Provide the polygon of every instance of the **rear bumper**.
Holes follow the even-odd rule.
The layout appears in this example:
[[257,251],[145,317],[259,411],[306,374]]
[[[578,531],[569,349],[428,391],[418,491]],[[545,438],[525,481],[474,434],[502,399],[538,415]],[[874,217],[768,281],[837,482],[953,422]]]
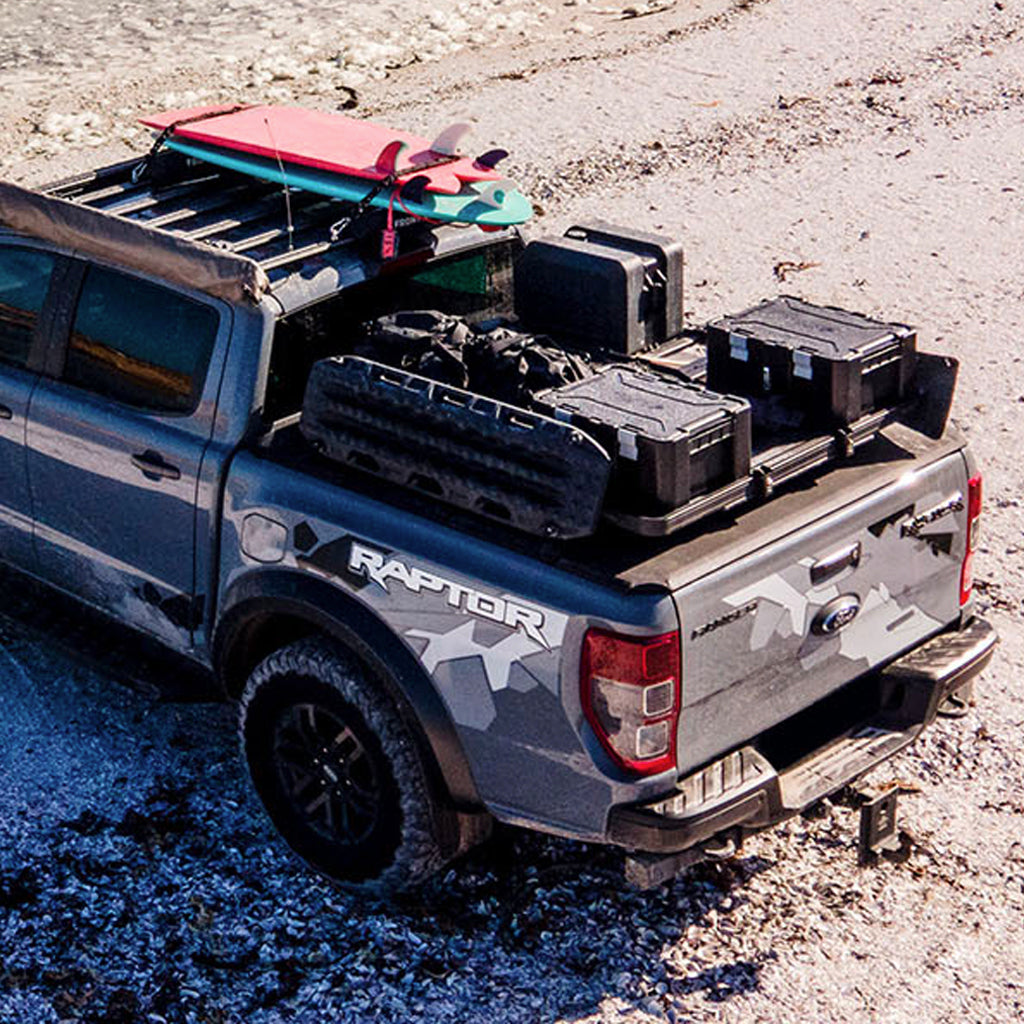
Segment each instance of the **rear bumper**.
[[912,742],[936,717],[945,699],[960,690],[989,663],[998,639],[995,631],[985,620],[975,618],[958,631],[939,634],[892,663],[874,677],[872,711],[866,719],[779,772],[755,742],[678,781],[674,792],[653,802],[613,808],[609,818],[609,841],[628,850],[657,855],[693,852],[680,866],[701,858],[712,849],[721,850],[728,837],[774,825],[846,785]]

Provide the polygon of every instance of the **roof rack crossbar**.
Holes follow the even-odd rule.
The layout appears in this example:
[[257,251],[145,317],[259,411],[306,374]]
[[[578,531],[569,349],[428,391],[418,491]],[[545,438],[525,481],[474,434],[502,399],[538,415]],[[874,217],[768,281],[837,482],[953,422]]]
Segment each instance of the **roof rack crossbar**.
[[[79,204],[111,212],[122,212],[127,206],[116,210],[112,208],[120,201],[127,200],[132,195],[139,197],[158,194],[151,181],[145,180],[136,182],[132,181],[130,175],[125,175],[122,180],[112,183],[87,183],[86,187],[79,186],[51,193]],[[207,172],[203,174],[196,174],[175,184],[175,188],[198,188],[212,180],[217,180],[219,174]],[[108,200],[114,200],[110,205],[102,205]],[[99,187],[89,188],[87,184],[95,184]]]
[[[279,221],[262,230],[235,238],[223,238],[222,243],[233,252],[241,253],[268,245],[279,239],[287,239],[289,232],[286,224]],[[321,216],[316,216],[316,207],[321,204],[317,203],[311,207],[301,208],[293,213],[293,234],[297,236],[312,230],[320,229],[326,234],[330,217],[336,215],[336,210],[323,210]]]
[[76,202],[82,205],[95,206],[105,200],[126,196],[132,193],[139,193],[145,188],[145,184],[136,184],[126,181],[90,190],[84,190],[70,196],[61,196],[65,198],[71,198]]
[[126,200],[123,204],[116,203],[101,208],[104,212],[124,217],[167,204],[175,200],[192,196],[205,194],[221,183],[220,175],[211,176],[174,185],[159,190],[147,189],[135,199]]
[[207,193],[194,201],[161,214],[145,218],[146,224],[163,227],[169,224],[174,224],[225,209],[230,209],[239,202],[249,198],[252,190],[246,185],[241,184]]
[[336,242],[328,240],[311,243],[305,246],[296,247],[276,255],[261,259],[258,261],[262,269],[266,272],[282,267],[297,261],[310,258],[351,243],[352,239],[344,239]]
[[78,201],[80,190],[87,190],[89,186],[102,186],[107,182],[128,180],[134,167],[138,162],[137,158],[106,167],[81,173],[64,178],[40,188],[41,193]]
[[279,201],[277,195],[269,195],[240,208],[229,208],[225,214],[218,219],[192,227],[180,227],[176,229],[179,233],[193,241],[203,240],[219,234],[237,230],[248,225],[253,225],[273,216]]

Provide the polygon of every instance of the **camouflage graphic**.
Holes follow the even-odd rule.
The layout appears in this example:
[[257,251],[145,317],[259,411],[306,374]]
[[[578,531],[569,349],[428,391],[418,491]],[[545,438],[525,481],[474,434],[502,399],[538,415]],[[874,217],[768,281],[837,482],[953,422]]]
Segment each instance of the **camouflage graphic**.
[[[905,597],[934,575],[936,557],[951,560],[952,532],[958,525],[947,517],[962,507],[960,494],[945,497],[933,505],[923,502],[927,511],[915,516],[911,506],[858,534],[860,556],[855,564],[839,572],[827,585],[817,587],[810,583],[814,558],[805,557],[785,568],[723,597],[726,604],[735,609],[756,608],[748,644],[751,651],[765,650],[776,638],[804,638],[798,653],[802,667],[809,670],[836,654],[872,666],[939,628],[941,623]],[[811,631],[812,622],[823,608],[851,589],[860,602],[859,612],[836,633],[819,637]]]
[[[563,613],[524,601],[513,594],[490,592],[408,557],[344,534],[297,554],[296,565],[343,585],[380,614],[398,634],[406,639],[437,686],[457,725],[485,731],[498,716],[495,695],[505,692],[527,693],[539,687],[557,696],[559,685],[560,648],[568,619]],[[319,533],[306,522],[294,534],[306,544],[315,543]]]

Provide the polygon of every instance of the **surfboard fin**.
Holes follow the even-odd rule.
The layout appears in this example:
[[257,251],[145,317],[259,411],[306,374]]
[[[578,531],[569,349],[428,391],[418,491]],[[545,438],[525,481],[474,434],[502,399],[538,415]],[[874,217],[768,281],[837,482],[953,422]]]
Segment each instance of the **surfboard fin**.
[[507,178],[493,182],[488,182],[485,188],[481,190],[474,201],[497,210],[503,206],[507,193],[516,189],[515,183]]
[[475,166],[493,170],[497,165],[501,161],[508,157],[508,151],[500,148],[496,148],[488,151],[476,158],[474,162]]
[[392,177],[396,174],[398,158],[407,145],[403,140],[394,140],[386,145],[380,152],[375,161],[374,170],[385,177]]
[[425,175],[417,175],[403,183],[400,189],[400,197],[404,200],[418,203],[422,201],[423,195],[430,180],[429,176]]
[[473,126],[466,122],[459,122],[448,126],[434,139],[429,148],[430,152],[448,156],[456,156],[459,144],[472,130]]

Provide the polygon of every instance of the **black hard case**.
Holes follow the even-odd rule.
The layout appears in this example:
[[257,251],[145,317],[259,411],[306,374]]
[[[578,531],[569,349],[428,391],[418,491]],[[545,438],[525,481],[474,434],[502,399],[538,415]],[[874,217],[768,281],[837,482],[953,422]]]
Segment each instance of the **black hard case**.
[[681,243],[665,237],[594,221],[570,227],[563,238],[542,238],[527,245],[515,268],[515,307],[518,318],[529,330],[545,333],[589,351],[630,355],[676,336],[683,328],[683,253]]
[[632,253],[655,262],[653,270],[649,272],[646,295],[650,305],[645,317],[649,345],[659,344],[680,334],[684,327],[684,255],[682,242],[669,237],[614,225],[595,219],[570,227],[565,233],[567,237]]
[[897,404],[906,396],[915,361],[916,334],[904,324],[882,322],[832,307],[818,306],[784,295],[707,325],[707,387],[756,396],[772,393],[785,395],[804,411],[812,422],[834,427],[845,427],[865,414]]
[[609,498],[621,507],[654,511],[677,508],[693,498],[750,473],[751,445],[750,405],[745,399],[714,393],[674,376],[633,365],[613,365],[585,380],[538,394],[537,406],[555,418],[577,425],[615,456]]

